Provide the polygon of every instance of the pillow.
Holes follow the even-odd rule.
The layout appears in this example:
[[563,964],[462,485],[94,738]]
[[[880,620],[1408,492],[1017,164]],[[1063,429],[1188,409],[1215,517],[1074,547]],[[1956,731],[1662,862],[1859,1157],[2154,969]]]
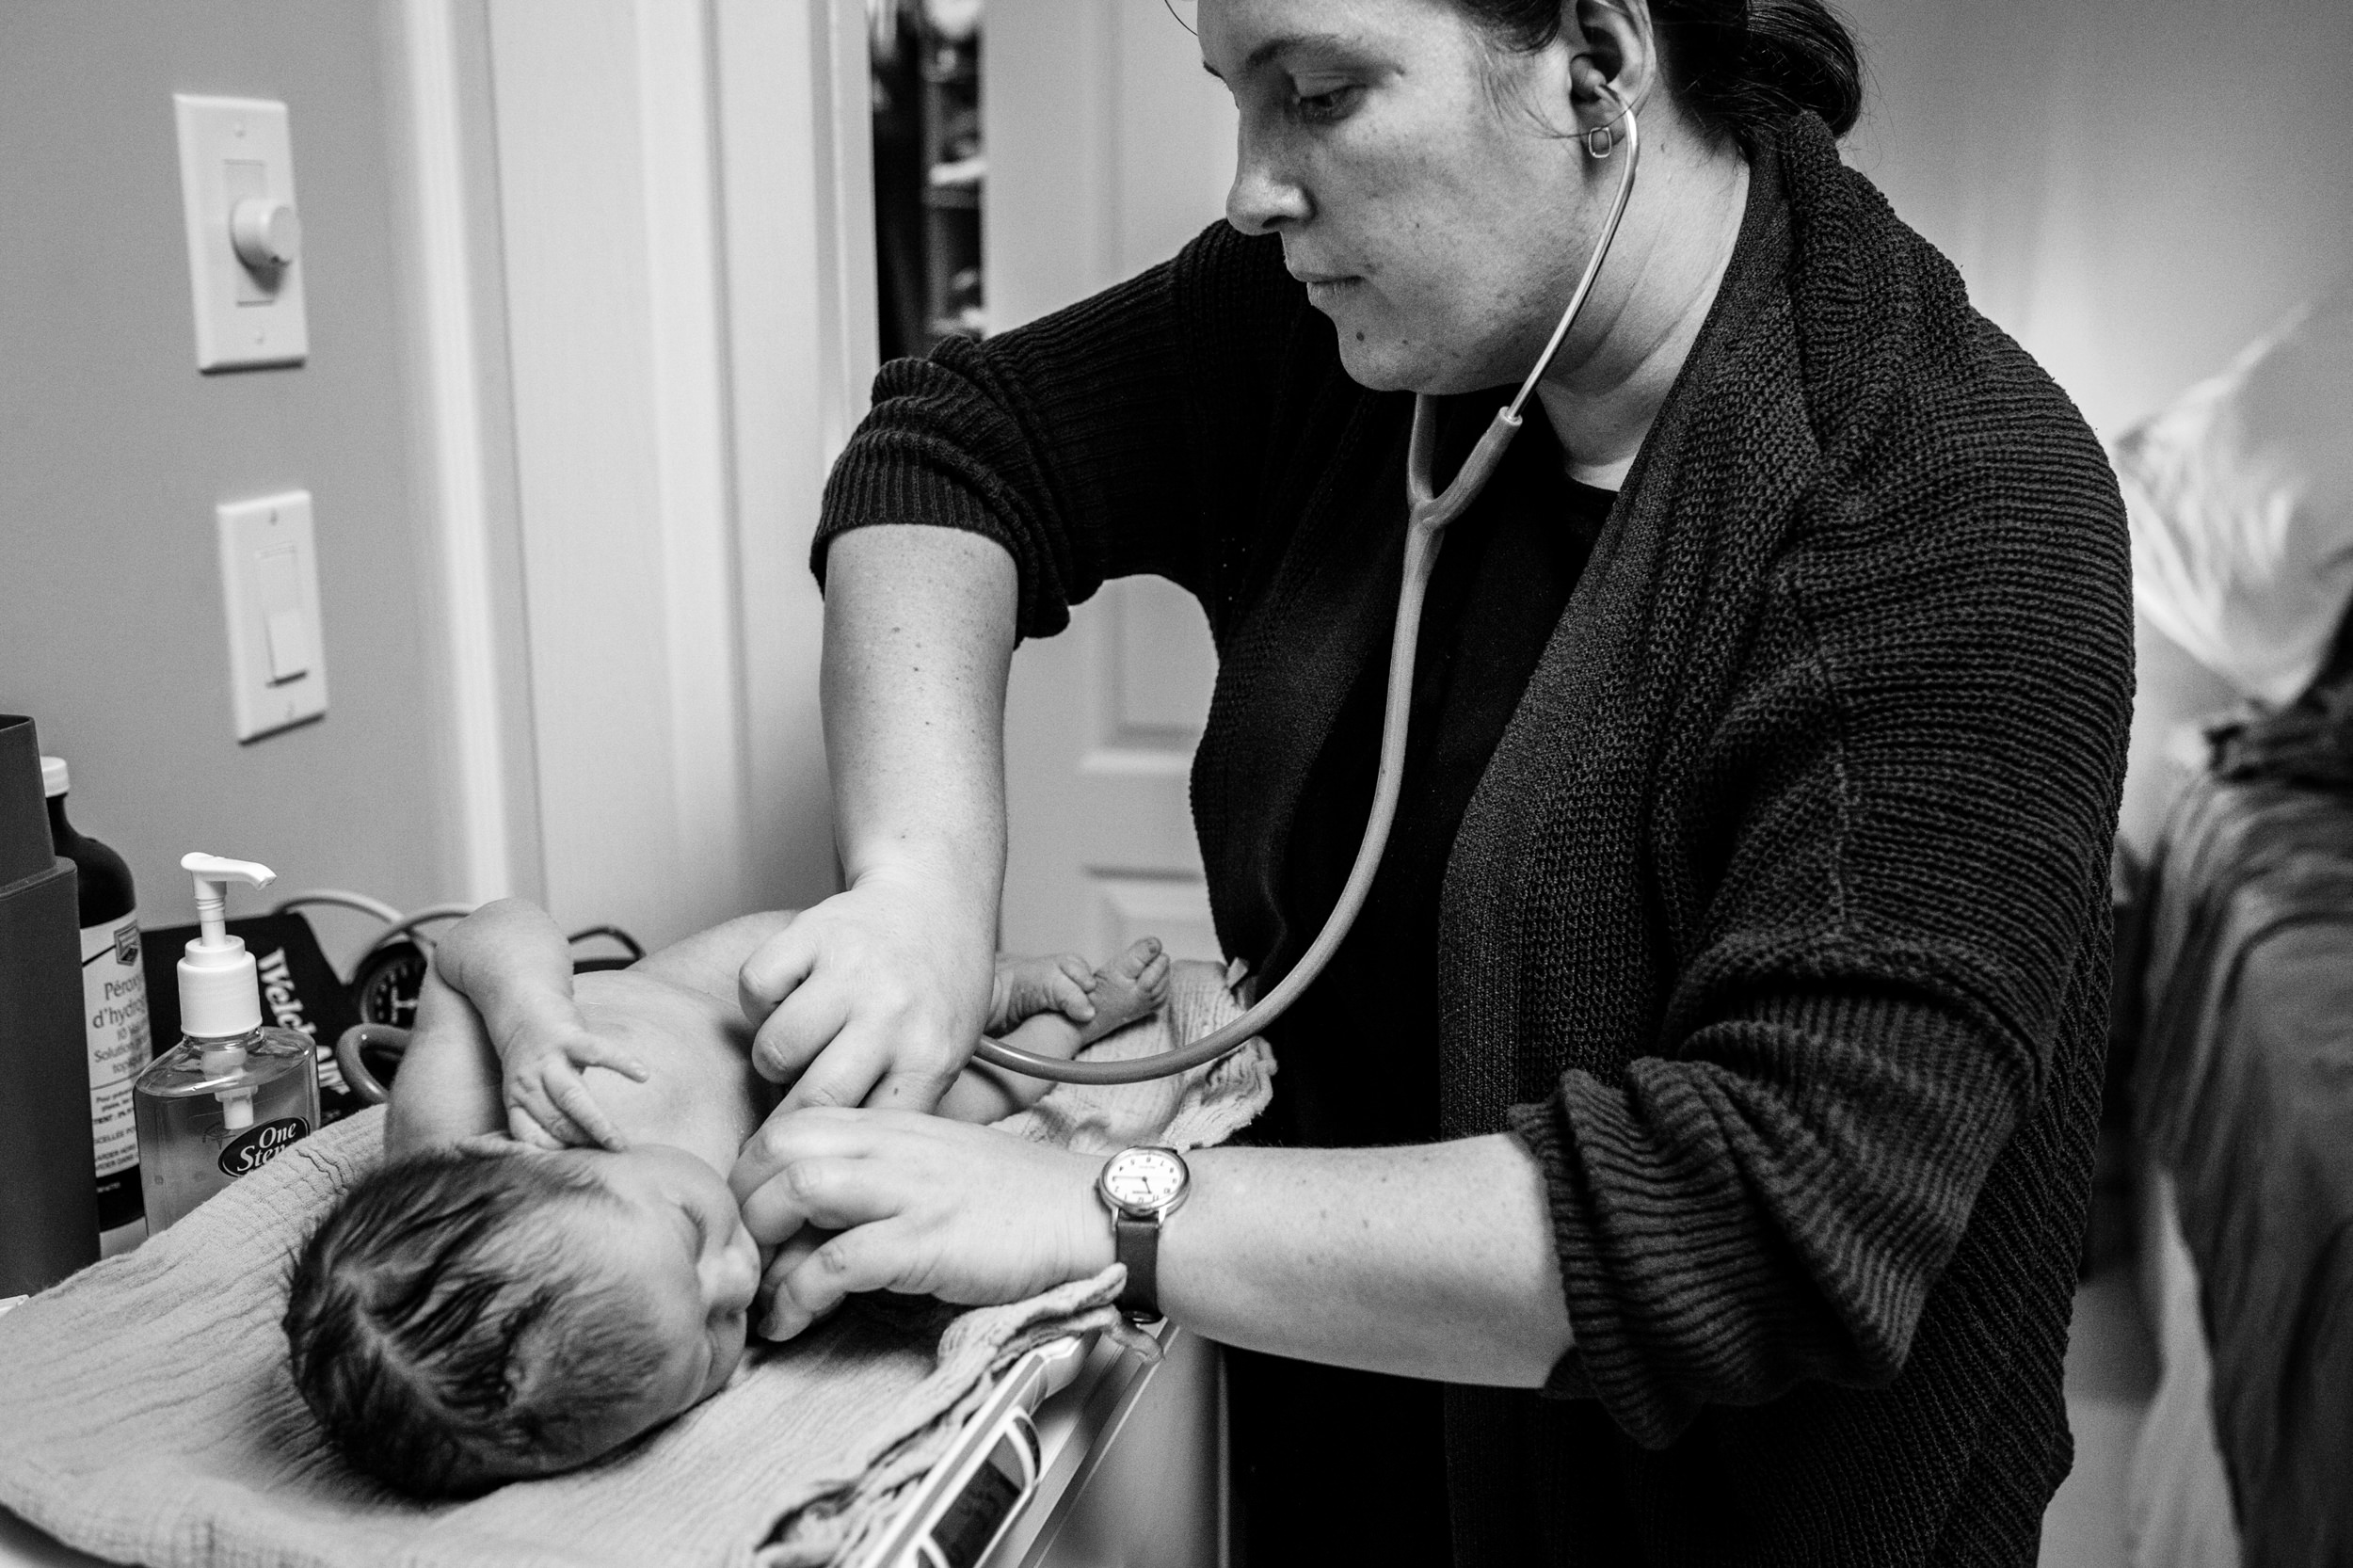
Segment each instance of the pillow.
[[2128,507],[2137,603],[2152,624],[2247,696],[2279,707],[2296,700],[2317,675],[2353,587],[2353,278],[2321,300],[2301,309],[2249,347],[2226,373],[2193,387],[2167,408],[2118,440],[2111,454]]

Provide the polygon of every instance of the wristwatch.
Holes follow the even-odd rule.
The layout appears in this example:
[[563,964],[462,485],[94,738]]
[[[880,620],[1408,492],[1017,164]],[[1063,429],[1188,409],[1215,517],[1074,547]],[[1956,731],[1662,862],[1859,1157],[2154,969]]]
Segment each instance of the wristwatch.
[[1172,1148],[1150,1145],[1128,1148],[1112,1156],[1103,1167],[1096,1184],[1097,1193],[1111,1212],[1114,1229],[1116,1257],[1127,1269],[1127,1283],[1115,1304],[1132,1322],[1148,1322],[1163,1317],[1157,1295],[1157,1253],[1162,1221],[1181,1206],[1189,1194],[1190,1173],[1182,1158]]

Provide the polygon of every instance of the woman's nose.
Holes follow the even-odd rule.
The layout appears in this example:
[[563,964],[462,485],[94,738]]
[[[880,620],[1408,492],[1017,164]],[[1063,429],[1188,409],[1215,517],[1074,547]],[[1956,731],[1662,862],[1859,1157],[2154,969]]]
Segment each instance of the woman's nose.
[[1303,187],[1279,168],[1262,141],[1244,131],[1238,148],[1237,173],[1228,193],[1226,216],[1230,224],[1244,234],[1258,235],[1303,223],[1312,215],[1312,206]]

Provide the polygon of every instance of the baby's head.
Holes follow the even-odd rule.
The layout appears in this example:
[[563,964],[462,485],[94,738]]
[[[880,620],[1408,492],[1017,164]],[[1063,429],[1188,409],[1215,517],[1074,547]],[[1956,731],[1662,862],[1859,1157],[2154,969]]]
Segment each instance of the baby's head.
[[740,1361],[760,1258],[724,1182],[699,1159],[665,1145],[544,1151],[485,1139],[384,1165],[351,1188],[304,1245],[294,1269],[285,1320],[296,1384],[338,1448],[358,1468],[413,1496],[461,1495],[586,1464],[717,1391]]

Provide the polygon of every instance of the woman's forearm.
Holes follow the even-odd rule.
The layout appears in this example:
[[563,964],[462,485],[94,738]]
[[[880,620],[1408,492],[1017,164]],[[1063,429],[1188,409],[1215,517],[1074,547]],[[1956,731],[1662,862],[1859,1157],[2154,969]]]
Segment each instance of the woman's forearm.
[[1002,732],[1007,669],[1016,639],[1016,577],[1012,560],[998,544],[968,532],[925,526],[874,526],[835,538],[828,550],[823,700],[839,844],[849,883],[897,870],[915,870],[993,919],[1001,885],[1004,848]]
[[1541,1385],[1572,1340],[1541,1176],[1531,1157],[1514,1140],[1499,1135],[1419,1146],[1359,1150],[1210,1149],[1189,1155],[1193,1189],[1185,1206],[1165,1221],[1158,1265],[1160,1302],[1174,1320],[1223,1343],[1314,1361],[1454,1383],[1529,1387]]

